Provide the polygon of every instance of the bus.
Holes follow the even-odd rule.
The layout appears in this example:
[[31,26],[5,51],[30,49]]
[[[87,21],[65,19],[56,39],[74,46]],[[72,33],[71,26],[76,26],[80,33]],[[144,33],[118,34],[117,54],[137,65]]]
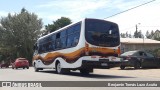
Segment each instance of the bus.
[[109,57],[118,57],[120,53],[120,40],[119,29],[117,24],[109,21],[98,19],[89,18],[85,18],[85,19],[76,23],[71,24],[42,37],[40,37],[37,41],[34,46],[34,50],[33,61],[32,63],[36,72],[40,70],[47,69],[55,69],[58,74],[67,73],[65,72],[70,72],[70,70],[80,70],[80,73],[84,74],[88,74],[94,71],[92,70],[97,68],[102,69],[109,69],[110,67],[110,62],[114,62],[112,61],[114,60]]

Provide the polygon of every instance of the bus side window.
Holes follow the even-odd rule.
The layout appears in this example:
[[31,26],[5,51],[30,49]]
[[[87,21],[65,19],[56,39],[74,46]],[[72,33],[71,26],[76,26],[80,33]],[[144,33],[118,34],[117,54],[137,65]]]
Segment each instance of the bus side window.
[[76,46],[78,44],[79,40],[79,33],[77,33],[79,32],[75,33],[73,37],[73,41],[72,46]]
[[81,24],[82,23],[78,23],[75,27],[74,29],[76,29],[73,31],[77,32],[80,32],[81,26],[80,28]]
[[42,53],[42,45],[39,45],[38,52],[38,53]]
[[56,39],[59,39],[60,37],[60,33],[57,33],[56,35]]
[[64,38],[61,38],[60,42],[61,41],[60,45],[61,43],[61,47],[62,49],[66,48],[66,37],[62,37]]
[[55,49],[55,42],[56,36],[57,35],[53,34],[51,36],[51,41],[52,51],[56,50]]
[[60,45],[61,47],[59,48],[63,49],[66,48],[66,39],[67,35],[66,34],[66,30],[64,30],[60,32],[60,37],[61,41],[60,39]]
[[46,52],[46,47],[44,43],[42,46],[42,53]]
[[56,49],[60,49],[61,47],[61,39],[56,39]]
[[72,46],[70,45],[71,41],[69,37],[67,39],[67,47],[68,47]]
[[60,44],[60,33],[57,33],[56,36],[56,41],[55,39],[56,43],[55,41],[55,47],[56,49],[60,49],[61,45]]
[[53,42],[53,39],[51,43],[52,48],[53,52],[55,49],[55,39]]
[[52,48],[52,44],[50,40],[48,43],[47,41],[46,48],[47,52],[50,51],[54,50]]

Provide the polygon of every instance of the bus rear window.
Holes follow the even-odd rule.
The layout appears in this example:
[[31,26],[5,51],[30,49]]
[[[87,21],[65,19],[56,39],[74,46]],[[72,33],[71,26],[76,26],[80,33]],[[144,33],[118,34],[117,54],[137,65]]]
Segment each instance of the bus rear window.
[[119,45],[120,43],[120,39],[118,25],[114,23],[102,20],[90,19],[86,19],[85,24],[85,37],[87,42],[93,45],[107,47],[114,47]]

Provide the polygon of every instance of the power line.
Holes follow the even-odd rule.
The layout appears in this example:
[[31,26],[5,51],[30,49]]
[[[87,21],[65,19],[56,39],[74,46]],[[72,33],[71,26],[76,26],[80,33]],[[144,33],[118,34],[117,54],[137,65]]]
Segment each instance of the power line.
[[108,17],[104,18],[105,19],[118,15],[126,12],[139,7],[143,6],[152,2],[157,1],[155,0],[151,0],[151,1],[141,4],[137,6],[131,8],[123,11],[115,14]]

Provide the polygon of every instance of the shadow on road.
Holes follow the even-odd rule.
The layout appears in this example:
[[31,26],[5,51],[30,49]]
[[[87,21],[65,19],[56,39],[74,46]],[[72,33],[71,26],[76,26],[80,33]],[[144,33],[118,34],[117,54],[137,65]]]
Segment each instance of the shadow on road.
[[[160,68],[150,67],[145,67],[138,69],[134,69],[133,67],[129,67],[124,69],[125,70],[145,70],[156,69],[160,69]],[[121,70],[123,69],[119,69],[117,70]]]
[[5,68],[7,67],[4,67],[0,68],[1,69],[11,69],[13,68],[9,67]]
[[[137,78],[135,77],[122,76],[116,75],[109,75],[97,74],[91,73],[87,75],[82,74],[79,72],[69,72],[71,73],[63,74],[62,75],[74,76],[88,78],[92,78],[103,79],[110,78],[108,79],[113,78]],[[47,73],[52,74],[56,74],[59,75],[55,72],[57,71],[53,71],[49,70],[50,71],[38,71],[41,73]]]

